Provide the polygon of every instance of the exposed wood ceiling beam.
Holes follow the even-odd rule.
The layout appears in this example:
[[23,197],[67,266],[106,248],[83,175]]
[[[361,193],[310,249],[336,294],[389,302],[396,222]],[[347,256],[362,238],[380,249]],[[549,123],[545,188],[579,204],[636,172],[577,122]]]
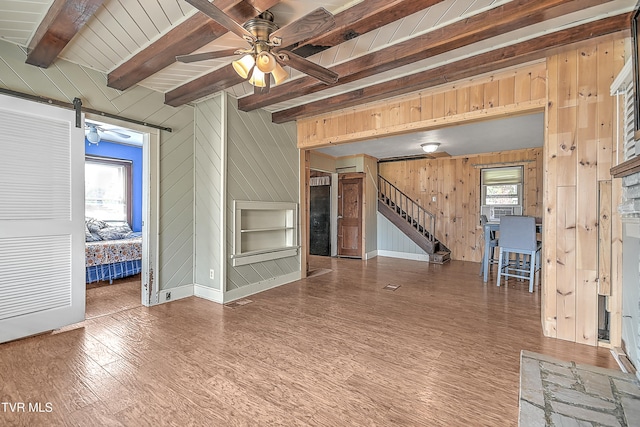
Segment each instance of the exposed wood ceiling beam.
[[439,3],[444,0],[366,0],[339,13],[335,17],[336,24],[333,29],[319,36],[299,44],[298,46],[286,46],[284,49],[293,51],[300,56],[307,57],[313,54],[337,45],[373,30]]
[[272,119],[274,123],[281,123],[325,113],[366,103],[401,95],[486,73],[544,58],[548,55],[549,49],[628,29],[630,24],[631,12],[607,18],[549,34],[523,42],[481,54],[429,70],[353,91],[274,113]]
[[[185,54],[189,54],[228,32],[228,30],[202,13],[198,12],[171,30],[108,74],[108,86],[121,90],[127,89],[175,62],[175,56]],[[218,0],[215,5],[222,9],[233,18],[241,23],[256,16],[265,10],[277,4],[280,0]],[[239,46],[243,46],[243,41],[239,40]]]
[[[438,3],[443,0],[395,0],[391,1],[377,0],[364,0],[363,2],[336,15],[336,28],[314,39],[305,42],[296,48],[296,52],[301,51],[303,56],[340,44],[356,36],[375,29],[401,18]],[[165,96],[165,103],[174,106],[179,106],[211,94],[241,82],[228,75],[229,67],[224,67],[192,81],[169,92]],[[222,85],[223,81],[230,86]]]
[[[340,75],[338,82],[331,87],[348,83],[422,60],[468,45],[567,14],[611,1],[612,0],[552,0],[524,1],[516,0],[476,15],[383,49],[382,49],[330,68]],[[310,77],[302,77],[274,88],[266,95],[257,96],[253,95],[238,99],[238,109],[245,111],[250,111],[320,91],[325,90],[327,86]]]
[[104,0],[55,0],[37,29],[29,45],[26,63],[47,69],[55,60],[59,54],[102,4]]
[[165,94],[165,104],[176,107],[206,96],[243,82],[245,80],[238,75],[231,64],[225,66],[210,73],[195,79]]

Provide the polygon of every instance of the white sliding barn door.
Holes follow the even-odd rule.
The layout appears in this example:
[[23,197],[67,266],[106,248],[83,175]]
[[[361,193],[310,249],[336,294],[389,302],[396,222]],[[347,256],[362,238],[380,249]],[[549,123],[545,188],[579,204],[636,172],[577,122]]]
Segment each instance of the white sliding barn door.
[[54,329],[84,320],[85,304],[84,208],[84,129],[75,127],[74,111],[0,95],[0,343]]

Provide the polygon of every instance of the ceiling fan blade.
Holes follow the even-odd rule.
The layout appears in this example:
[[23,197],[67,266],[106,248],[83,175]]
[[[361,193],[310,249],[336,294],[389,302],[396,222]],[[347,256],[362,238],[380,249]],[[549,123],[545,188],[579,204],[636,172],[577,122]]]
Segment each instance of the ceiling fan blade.
[[112,130],[104,130],[104,132],[107,132],[115,134],[119,136],[120,137],[127,139],[131,137],[132,136],[121,132],[120,132]]
[[219,8],[215,6],[207,0],[185,0],[190,4],[203,13],[211,18],[230,31],[246,40],[251,42],[255,41],[255,37],[248,31]]
[[332,84],[337,82],[339,75],[333,71],[319,65],[288,51],[281,50],[276,53],[277,60],[283,65],[288,65],[313,77],[321,81],[326,84]]
[[328,30],[335,26],[335,21],[333,15],[324,8],[318,8],[312,12],[289,24],[277,30],[272,33],[270,39],[276,37],[283,40],[283,46],[291,46],[311,38]]
[[96,129],[102,132],[107,133],[111,133],[123,138],[129,138],[132,136],[131,135],[115,130],[110,129],[106,129],[102,127],[97,126]]
[[227,57],[235,55],[238,49],[228,49],[224,50],[207,52],[193,54],[183,55],[176,56],[176,60],[180,62],[187,63]]

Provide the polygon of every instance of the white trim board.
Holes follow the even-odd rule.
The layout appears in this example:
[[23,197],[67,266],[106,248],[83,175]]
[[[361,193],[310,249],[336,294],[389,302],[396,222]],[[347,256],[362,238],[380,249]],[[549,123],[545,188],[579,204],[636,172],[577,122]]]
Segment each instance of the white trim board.
[[194,296],[201,298],[218,303],[223,304],[223,292],[217,289],[210,287],[205,286],[198,284],[194,284]]
[[401,252],[390,251],[382,250],[378,250],[376,255],[383,257],[397,258],[409,260],[422,261],[429,262],[429,254],[420,254]]
[[301,279],[301,271],[297,271],[277,277],[267,279],[259,282],[234,289],[226,291],[224,294],[224,303],[226,303],[239,299],[289,283],[296,281]]
[[[159,298],[158,304],[168,303],[169,302],[184,298],[189,297],[194,295],[194,287],[193,283],[188,285],[185,285],[171,288],[160,291],[158,296]],[[167,301],[167,293],[171,293],[171,298]]]
[[378,250],[374,250],[367,253],[365,253],[365,260],[368,260],[376,257],[379,255],[379,251]]

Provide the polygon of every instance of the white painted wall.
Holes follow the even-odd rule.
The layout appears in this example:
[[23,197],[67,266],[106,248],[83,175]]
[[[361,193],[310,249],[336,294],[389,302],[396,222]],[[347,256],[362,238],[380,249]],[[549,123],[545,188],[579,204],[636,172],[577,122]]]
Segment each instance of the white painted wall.
[[382,214],[377,212],[377,235],[378,255],[392,257],[407,259],[428,261],[428,254],[418,246]]
[[[299,153],[296,143],[296,123],[276,124],[272,123],[270,113],[262,110],[247,112],[237,110],[237,100],[228,96],[227,107],[227,159],[227,191],[226,212],[229,219],[226,223],[227,237],[227,254],[232,254],[233,235],[233,200],[281,202],[294,202],[299,204]],[[227,277],[225,301],[237,298],[266,289],[273,286],[295,280],[300,277],[300,254],[296,256],[235,267],[233,267],[229,256],[227,256]]]
[[[211,99],[198,103],[195,109],[195,145],[194,149],[195,203],[195,251],[194,284],[207,287],[222,291],[222,267],[224,258],[222,241],[223,235],[224,190],[223,186],[224,170],[224,143],[223,126],[224,118],[223,110],[224,96],[220,93]],[[213,270],[213,279],[211,279],[211,270]]]

